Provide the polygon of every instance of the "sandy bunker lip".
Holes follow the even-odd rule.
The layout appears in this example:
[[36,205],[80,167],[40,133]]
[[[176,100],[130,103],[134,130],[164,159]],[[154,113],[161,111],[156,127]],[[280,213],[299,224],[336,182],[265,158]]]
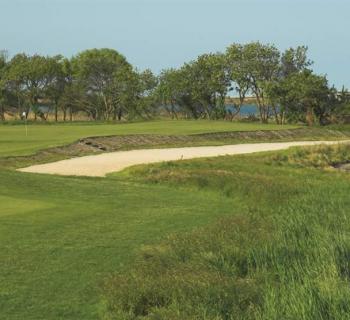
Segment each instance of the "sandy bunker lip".
[[287,149],[294,146],[308,146],[320,144],[335,144],[339,143],[350,142],[349,140],[346,141],[310,141],[292,142],[270,143],[239,144],[235,145],[213,146],[193,147],[154,149],[145,149],[126,151],[121,151],[81,157],[58,161],[50,163],[37,165],[19,169],[17,170],[25,172],[64,175],[104,177],[107,173],[117,172],[134,165],[145,164],[167,161],[172,161],[184,159],[189,159],[205,157],[214,157],[219,156],[244,154],[267,151],[271,151]]

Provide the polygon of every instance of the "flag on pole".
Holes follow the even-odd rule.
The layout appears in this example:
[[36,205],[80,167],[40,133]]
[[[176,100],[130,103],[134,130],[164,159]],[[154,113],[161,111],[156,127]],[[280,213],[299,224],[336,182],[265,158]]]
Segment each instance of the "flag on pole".
[[27,121],[26,116],[26,112],[24,112],[22,113],[22,117],[23,117],[25,122],[25,126],[26,136],[28,136]]

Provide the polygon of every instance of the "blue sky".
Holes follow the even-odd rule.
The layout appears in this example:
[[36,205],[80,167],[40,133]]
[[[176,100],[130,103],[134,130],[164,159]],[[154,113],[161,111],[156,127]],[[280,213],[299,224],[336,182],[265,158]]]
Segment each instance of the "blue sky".
[[339,87],[343,84],[350,88],[350,0],[161,0],[0,0],[0,49],[7,49],[10,55],[20,52],[47,54],[61,53],[69,57],[84,49],[96,47],[107,47],[116,49],[126,56],[130,62],[141,69],[150,68],[156,72],[164,68],[180,66],[183,62],[188,61],[205,52],[223,51],[230,43],[237,42],[243,43],[257,40],[274,44],[281,49],[298,45],[308,45],[310,57],[315,63],[314,70],[319,73],[327,74],[330,81]]

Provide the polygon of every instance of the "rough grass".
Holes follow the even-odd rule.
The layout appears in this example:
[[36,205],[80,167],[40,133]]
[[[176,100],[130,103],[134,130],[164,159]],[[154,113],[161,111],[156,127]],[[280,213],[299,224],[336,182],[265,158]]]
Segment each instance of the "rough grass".
[[[108,277],[103,286],[105,313],[105,319],[151,320],[166,319],[196,319],[219,320],[244,319],[350,319],[350,236],[350,199],[348,195],[350,187],[350,175],[346,173],[330,172],[287,164],[280,166],[271,162],[271,154],[174,162],[132,168],[123,174],[123,178],[150,184],[165,184],[185,188],[192,194],[211,192],[221,195],[222,199],[243,199],[246,205],[240,212],[211,226],[203,227],[189,233],[171,236],[157,245],[143,248],[133,266],[127,273],[121,273]],[[291,157],[300,151],[292,150],[286,153]]]
[[287,164],[292,164],[298,166],[320,168],[334,168],[340,165],[345,164],[350,162],[350,144],[341,144],[337,145],[322,145],[313,147],[303,148],[296,148],[291,152],[283,154],[284,153],[279,153],[272,157],[273,163],[276,163],[280,165]]

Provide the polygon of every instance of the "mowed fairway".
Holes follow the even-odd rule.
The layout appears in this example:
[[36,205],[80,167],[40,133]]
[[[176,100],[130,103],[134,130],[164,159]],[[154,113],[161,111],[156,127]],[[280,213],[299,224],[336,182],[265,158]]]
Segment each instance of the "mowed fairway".
[[215,132],[238,131],[275,130],[296,128],[296,126],[286,125],[282,127],[274,124],[244,123],[238,123],[225,121],[191,120],[184,120],[182,121],[154,121],[133,123],[111,124],[91,124],[87,123],[79,124],[68,124],[37,125],[33,124],[28,126],[28,137],[26,134],[24,125],[6,125],[0,126],[0,156],[19,155],[25,155],[34,153],[41,149],[62,145],[73,142],[83,137],[115,135],[142,134],[153,134],[182,135],[204,133]]
[[98,285],[109,272],[117,271],[133,257],[134,250],[143,244],[151,243],[171,232],[178,230],[187,230],[195,226],[205,224],[219,216],[231,213],[239,209],[241,204],[230,200],[224,201],[215,195],[177,190],[169,187],[136,185],[109,179],[66,178],[1,171],[0,203],[0,307],[2,319],[97,319]]

